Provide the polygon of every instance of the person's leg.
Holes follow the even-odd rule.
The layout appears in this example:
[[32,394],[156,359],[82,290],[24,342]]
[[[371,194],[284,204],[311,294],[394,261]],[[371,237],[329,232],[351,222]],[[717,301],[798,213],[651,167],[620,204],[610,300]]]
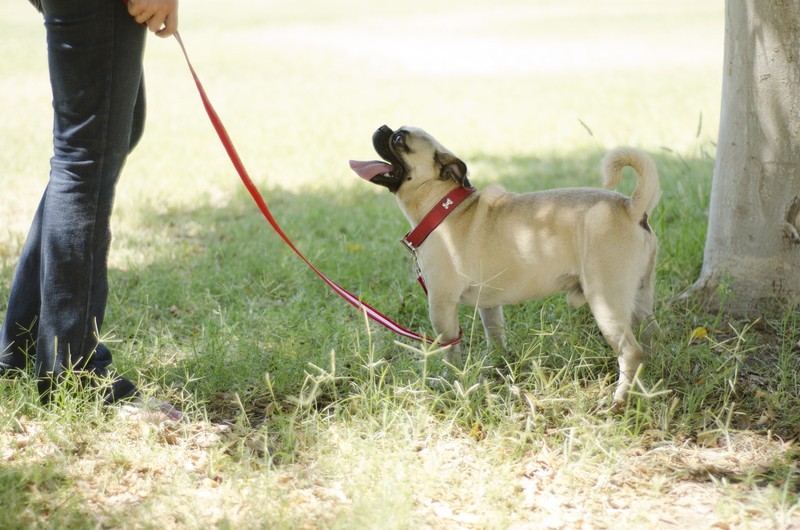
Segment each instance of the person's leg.
[[41,235],[41,213],[45,199],[41,199],[32,223],[12,281],[5,320],[0,328],[0,367],[3,371],[12,370],[22,370],[26,368],[29,357],[33,357],[35,353],[35,342],[38,331],[37,322],[41,297],[39,280]]
[[[2,340],[6,341],[18,330],[36,324],[38,328],[35,366],[43,400],[48,401],[50,391],[68,369],[87,370],[104,377],[111,362],[110,352],[99,341],[108,291],[106,262],[110,239],[109,223],[117,179],[130,149],[140,134],[143,117],[142,66],[145,32],[128,14],[122,2],[103,0],[45,0],[43,4],[47,36],[54,111],[54,155],[51,161],[51,174],[38,215],[16,273]],[[15,292],[38,295],[38,316],[10,307],[13,300],[23,297]],[[136,387],[119,377],[105,399],[113,401],[133,393]],[[19,354],[15,353],[11,360],[18,364]],[[38,292],[30,283],[39,281]],[[28,300],[26,312],[33,306]]]

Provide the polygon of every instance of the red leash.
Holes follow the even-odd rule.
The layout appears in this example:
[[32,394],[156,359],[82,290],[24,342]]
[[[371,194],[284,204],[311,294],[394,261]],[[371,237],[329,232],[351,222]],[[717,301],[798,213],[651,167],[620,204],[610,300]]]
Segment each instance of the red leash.
[[[399,325],[334,282],[313,265],[299,250],[287,236],[272,215],[262,196],[252,181],[233,144],[223,124],[212,105],[192,65],[180,35],[176,31],[175,36],[181,48],[205,109],[229,157],[245,186],[255,201],[261,212],[275,231],[294,252],[304,262],[333,290],[349,303],[364,313],[371,319],[397,334],[407,338],[431,344],[437,341],[418,334]],[[446,346],[458,343],[461,338],[460,333],[458,338],[439,345]]]

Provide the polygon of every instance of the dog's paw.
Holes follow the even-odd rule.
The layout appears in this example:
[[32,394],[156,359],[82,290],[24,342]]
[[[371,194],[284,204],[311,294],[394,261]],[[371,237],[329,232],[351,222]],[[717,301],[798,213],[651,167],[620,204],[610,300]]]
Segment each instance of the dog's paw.
[[618,416],[623,413],[626,405],[625,401],[613,400],[612,402],[610,396],[599,401],[593,408],[591,412],[599,416]]

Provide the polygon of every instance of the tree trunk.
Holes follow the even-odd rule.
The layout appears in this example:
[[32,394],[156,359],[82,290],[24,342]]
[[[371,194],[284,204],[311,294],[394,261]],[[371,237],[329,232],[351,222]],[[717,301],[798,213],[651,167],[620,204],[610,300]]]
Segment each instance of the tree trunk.
[[720,309],[735,316],[752,317],[780,313],[800,300],[800,3],[796,0],[726,0],[725,57],[720,125],[710,201],[708,229],[701,276],[689,292],[712,309]]

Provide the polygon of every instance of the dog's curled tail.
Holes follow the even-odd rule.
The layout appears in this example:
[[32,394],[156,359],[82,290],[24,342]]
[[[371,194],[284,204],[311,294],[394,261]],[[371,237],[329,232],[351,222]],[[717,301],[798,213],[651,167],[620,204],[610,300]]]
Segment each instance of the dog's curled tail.
[[618,184],[622,176],[623,167],[632,167],[637,175],[637,183],[629,203],[629,212],[633,220],[639,222],[646,220],[645,215],[650,216],[660,197],[660,187],[657,169],[651,158],[646,154],[638,149],[627,147],[619,147],[607,153],[602,162],[602,172],[604,185],[609,188]]

